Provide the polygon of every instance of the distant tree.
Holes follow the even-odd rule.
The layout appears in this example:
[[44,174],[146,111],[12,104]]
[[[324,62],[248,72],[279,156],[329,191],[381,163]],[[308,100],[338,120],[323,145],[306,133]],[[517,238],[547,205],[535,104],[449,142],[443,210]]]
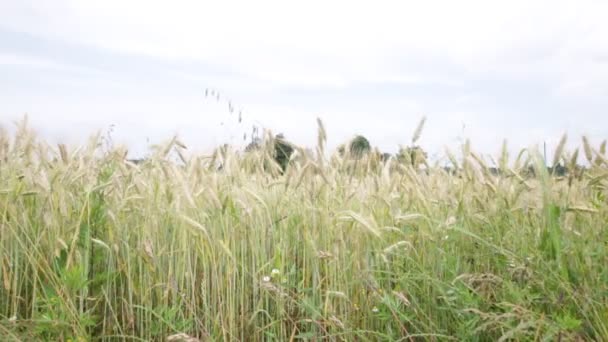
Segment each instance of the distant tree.
[[400,147],[399,151],[397,155],[397,160],[401,163],[412,166],[416,169],[421,165],[428,165],[427,160],[428,154],[419,146],[415,144],[420,138],[426,121],[426,117],[422,117],[413,134],[410,146]]
[[405,164],[410,165],[415,168],[417,168],[421,165],[426,165],[428,156],[426,152],[422,148],[418,146],[409,146],[407,147],[401,147],[397,155],[397,160],[401,163]]
[[338,146],[337,150],[338,154],[342,157],[345,155],[346,149],[345,144],[342,144]]
[[[292,154],[294,153],[294,148],[292,144],[286,140],[283,134],[277,134],[273,140],[273,158],[277,164],[278,163],[284,173],[286,169]],[[245,147],[245,152],[251,152],[259,150],[263,148],[263,141],[259,138],[252,138],[252,141]]]
[[356,157],[361,157],[371,151],[371,146],[368,140],[368,139],[361,135],[358,135],[350,141],[350,153]]
[[388,153],[382,153],[380,157],[380,160],[383,162],[387,162],[392,156],[392,154]]
[[289,162],[290,158],[294,151],[293,145],[285,139],[284,134],[279,134],[275,136],[274,143],[274,158],[276,162],[280,165],[283,172],[285,171]]
[[245,147],[245,152],[251,152],[260,149],[262,146],[262,141],[260,138],[254,137],[256,138],[252,138],[251,142]]
[[367,138],[361,135],[357,135],[346,144],[343,144],[338,147],[338,152],[342,157],[347,153],[356,158],[360,158],[365,155],[371,151],[371,146]]

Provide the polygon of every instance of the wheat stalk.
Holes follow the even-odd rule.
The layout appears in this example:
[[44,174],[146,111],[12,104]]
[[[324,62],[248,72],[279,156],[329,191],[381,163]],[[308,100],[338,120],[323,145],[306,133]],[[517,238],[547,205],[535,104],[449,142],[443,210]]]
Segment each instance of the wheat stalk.
[[419,122],[414,132],[412,139],[412,145],[416,145],[415,144],[419,139],[420,138],[426,121],[426,117],[424,115],[421,120]]
[[587,137],[585,136],[582,137],[584,152],[585,156],[588,162],[591,164],[593,163],[593,156],[592,149]]
[[567,141],[567,134],[564,134],[560,140],[555,151],[553,159],[552,166],[555,168],[558,164],[563,154],[565,145]]

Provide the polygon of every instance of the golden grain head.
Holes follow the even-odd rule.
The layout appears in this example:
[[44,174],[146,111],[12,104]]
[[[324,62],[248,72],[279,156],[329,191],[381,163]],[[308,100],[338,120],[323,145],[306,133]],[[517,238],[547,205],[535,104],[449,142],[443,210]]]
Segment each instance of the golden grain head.
[[585,136],[582,137],[584,153],[587,160],[590,164],[593,163],[593,154],[591,146],[587,137]]
[[424,126],[424,125],[426,121],[426,117],[424,115],[418,124],[414,132],[412,139],[412,145],[413,145],[418,141],[421,136]]
[[564,134],[560,140],[556,148],[553,159],[552,166],[555,167],[557,166],[562,157],[567,140],[567,134]]

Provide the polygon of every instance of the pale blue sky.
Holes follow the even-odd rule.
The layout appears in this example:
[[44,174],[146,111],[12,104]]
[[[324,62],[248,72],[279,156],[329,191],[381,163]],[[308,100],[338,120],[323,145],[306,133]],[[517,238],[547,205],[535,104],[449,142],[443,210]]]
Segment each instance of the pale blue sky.
[[[547,141],[550,147],[567,130],[572,141],[587,133],[596,143],[608,137],[608,46],[607,1],[521,1],[395,2],[311,1],[295,5],[285,1],[227,2],[180,1],[164,2],[150,1],[0,0],[0,125],[10,129],[13,122],[27,112],[34,128],[52,142],[80,143],[93,132],[114,126],[114,140],[129,145],[134,154],[142,154],[148,141],[156,143],[178,133],[193,150],[204,151],[225,141],[240,144],[253,123],[281,132],[298,144],[313,145],[316,140],[316,116],[324,119],[331,148],[356,133],[363,134],[383,150],[394,152],[399,144],[407,144],[420,117],[428,117],[421,144],[432,154],[453,143],[464,133],[482,153],[496,153],[504,137],[510,140],[514,148]],[[219,102],[204,97],[205,88],[219,89],[223,97]],[[229,113],[227,99],[234,101],[235,113]],[[237,118],[240,109],[244,120],[239,124]]]

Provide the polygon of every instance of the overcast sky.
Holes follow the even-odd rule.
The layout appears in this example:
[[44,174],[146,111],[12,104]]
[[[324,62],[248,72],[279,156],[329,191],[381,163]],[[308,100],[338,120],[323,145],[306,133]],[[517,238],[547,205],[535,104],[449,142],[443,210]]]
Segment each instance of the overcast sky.
[[[470,137],[475,148],[485,153],[497,152],[504,137],[516,148],[546,141],[550,147],[567,131],[572,141],[587,133],[596,144],[608,137],[608,21],[608,2],[603,0],[551,1],[326,1],[242,1],[64,0],[0,0],[0,125],[10,129],[13,122],[27,112],[34,128],[52,142],[80,143],[90,134],[114,125],[113,136],[116,142],[128,144],[135,155],[143,153],[146,145],[167,139],[177,132],[193,150],[204,151],[223,142],[239,145],[253,124],[281,132],[298,144],[313,145],[316,140],[316,116],[324,119],[331,148],[354,134],[363,134],[384,151],[394,152],[399,144],[407,144],[419,119],[425,114],[428,121],[420,143],[433,154],[457,143],[462,136]],[[205,97],[206,88],[219,89],[220,100]]]

